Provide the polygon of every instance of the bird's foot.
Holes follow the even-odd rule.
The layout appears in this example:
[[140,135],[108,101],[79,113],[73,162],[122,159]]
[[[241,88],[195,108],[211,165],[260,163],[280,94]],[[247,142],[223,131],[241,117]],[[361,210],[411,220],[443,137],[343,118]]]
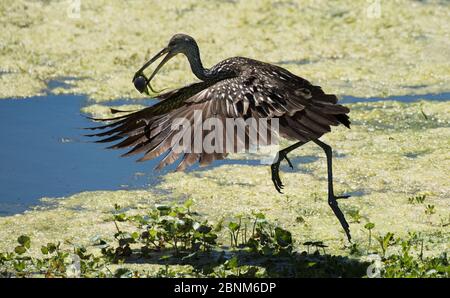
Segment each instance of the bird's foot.
[[335,215],[338,219],[341,225],[345,232],[349,242],[351,242],[351,236],[348,222],[346,220],[344,215],[340,209],[337,202],[338,199],[346,199],[350,197],[350,195],[344,195],[338,196],[332,195],[330,196],[329,197],[328,202]]
[[281,180],[279,174],[279,170],[280,164],[283,159],[285,159],[292,170],[293,166],[287,155],[281,152],[278,155],[277,161],[271,165],[271,170],[272,180],[276,189],[279,193],[282,193],[281,188],[282,190],[284,186]]

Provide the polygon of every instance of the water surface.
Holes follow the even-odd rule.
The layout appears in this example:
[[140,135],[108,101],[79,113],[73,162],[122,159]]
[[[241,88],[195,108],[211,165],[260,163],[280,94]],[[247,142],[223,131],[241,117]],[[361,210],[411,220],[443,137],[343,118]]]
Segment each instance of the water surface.
[[36,203],[40,197],[58,197],[88,190],[126,189],[145,186],[155,178],[150,170],[153,163],[135,163],[128,159],[119,158],[119,151],[105,150],[102,145],[93,143],[87,138],[82,136],[86,131],[79,128],[91,126],[94,124],[80,114],[80,108],[87,103],[85,97],[69,95],[57,96],[55,94],[23,100],[11,99],[0,100],[0,135],[2,139],[2,144],[0,150],[0,216],[19,212]]
[[[121,151],[104,149],[104,144],[91,143],[89,138],[81,136],[87,132],[79,128],[92,126],[93,122],[80,115],[80,108],[90,103],[85,96],[73,95],[49,95],[31,98],[26,100],[8,99],[0,100],[0,135],[2,139],[0,149],[0,215],[8,215],[24,211],[31,206],[37,204],[42,197],[61,197],[84,191],[130,189],[147,187],[155,184],[160,176],[166,172],[173,170],[173,166],[160,173],[153,170],[159,159],[142,163],[133,162],[137,158],[119,158]],[[342,103],[368,102],[384,100],[395,100],[405,102],[412,102],[422,99],[442,101],[450,99],[450,92],[438,94],[398,96],[387,98],[359,98],[348,96],[343,96]],[[227,160],[215,162],[214,165],[230,163],[260,164],[256,161]],[[133,102],[127,101],[114,101],[113,105],[128,104]],[[153,101],[145,101],[146,105]],[[195,165],[192,170],[199,169]]]

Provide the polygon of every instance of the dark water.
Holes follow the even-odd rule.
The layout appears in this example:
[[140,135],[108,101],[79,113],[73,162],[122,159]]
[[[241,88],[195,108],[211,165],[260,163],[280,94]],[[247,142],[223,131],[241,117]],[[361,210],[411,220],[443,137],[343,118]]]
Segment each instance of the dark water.
[[[92,122],[81,116],[80,108],[88,103],[86,96],[50,95],[23,100],[11,99],[0,100],[0,216],[18,213],[37,203],[40,197],[61,197],[88,190],[110,190],[142,188],[156,183],[161,175],[174,169],[170,168],[163,172],[156,172],[152,170],[159,160],[137,163],[132,158],[119,158],[121,151],[104,149],[104,144],[90,143],[88,138],[81,136],[87,132],[79,128],[93,126]],[[415,96],[401,96],[382,99],[362,99],[348,96],[343,98],[342,103],[385,100],[397,100],[409,103],[420,99],[439,100],[450,100],[450,93]],[[256,161],[221,161],[214,164],[235,163],[260,164]],[[129,101],[115,101],[114,106],[131,102]],[[150,104],[151,100],[144,103]]]

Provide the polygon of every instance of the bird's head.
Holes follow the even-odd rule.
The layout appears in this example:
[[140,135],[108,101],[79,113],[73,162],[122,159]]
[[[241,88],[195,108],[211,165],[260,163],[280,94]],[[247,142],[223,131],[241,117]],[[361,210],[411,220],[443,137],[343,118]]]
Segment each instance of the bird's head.
[[197,45],[196,41],[190,36],[185,34],[179,33],[181,34],[175,34],[170,40],[167,47],[170,54],[172,51],[173,55],[180,53],[186,54],[190,51],[194,49],[198,48]]
[[[187,55],[191,51],[198,49],[198,47],[195,41],[191,36],[184,34],[175,34],[170,40],[167,46],[165,47],[141,67],[135,74],[133,78],[133,82],[137,90],[142,93],[144,92],[148,94],[147,86],[149,86],[152,91],[155,92],[151,87],[150,82],[157,73],[162,67],[166,63],[172,58],[177,55],[181,53]],[[162,60],[147,80],[143,72],[145,69],[157,60],[165,55],[164,59]]]

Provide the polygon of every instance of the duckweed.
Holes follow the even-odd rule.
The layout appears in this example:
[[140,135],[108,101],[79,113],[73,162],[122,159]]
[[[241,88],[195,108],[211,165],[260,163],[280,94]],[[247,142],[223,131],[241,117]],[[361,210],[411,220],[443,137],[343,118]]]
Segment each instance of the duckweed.
[[[450,61],[448,54],[450,28],[447,21],[450,10],[448,3],[441,1],[380,1],[380,14],[372,14],[370,8],[371,2],[367,0],[330,2],[325,0],[291,1],[206,1],[184,0],[147,2],[143,0],[127,1],[83,0],[79,15],[71,13],[68,1],[45,1],[7,0],[0,3],[0,97],[27,97],[43,93],[49,80],[67,77],[77,78],[66,88],[55,88],[54,93],[83,93],[98,101],[122,98],[142,98],[131,82],[134,72],[152,55],[165,45],[174,33],[186,32],[198,40],[205,66],[210,66],[228,57],[245,56],[277,64],[324,87],[327,92],[365,97],[411,94],[437,93],[447,90],[450,80]],[[195,79],[184,57],[177,57],[160,72],[154,81],[156,89],[183,85]]]

